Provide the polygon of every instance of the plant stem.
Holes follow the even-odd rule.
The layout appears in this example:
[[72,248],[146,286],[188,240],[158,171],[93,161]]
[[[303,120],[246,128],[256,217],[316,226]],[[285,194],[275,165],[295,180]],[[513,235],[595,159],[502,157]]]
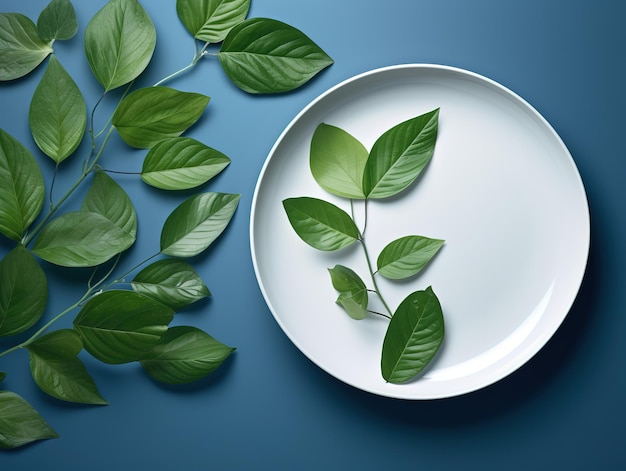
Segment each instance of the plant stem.
[[199,61],[201,59],[208,54],[206,52],[206,48],[211,44],[207,41],[200,50],[197,50],[197,45],[194,56],[190,64],[156,82],[153,86],[158,86],[162,85],[171,80],[183,74],[194,67]]

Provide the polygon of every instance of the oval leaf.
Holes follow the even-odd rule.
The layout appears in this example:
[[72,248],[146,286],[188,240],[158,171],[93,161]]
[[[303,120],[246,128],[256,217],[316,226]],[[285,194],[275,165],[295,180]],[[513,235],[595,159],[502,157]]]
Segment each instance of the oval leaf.
[[49,43],[40,37],[33,21],[24,15],[17,13],[0,13],[0,58],[0,81],[6,81],[16,79],[28,74],[38,66],[53,50]]
[[37,29],[39,34],[44,41],[65,40],[71,39],[76,33],[78,29],[78,23],[75,11],[72,3],[68,0],[52,0],[44,9],[39,16],[37,23]]
[[368,158],[368,152],[361,142],[345,131],[337,127],[322,123],[316,129],[313,135],[310,148],[310,168],[313,176],[319,185],[327,191],[338,196],[355,199],[365,199],[363,188],[363,176],[366,162]]
[[284,199],[283,205],[292,226],[300,238],[308,244],[319,250],[328,251],[338,250],[351,244],[360,238],[358,228],[350,216],[344,211],[331,203],[319,199],[306,197]]
[[139,76],[147,66],[153,54],[156,42],[156,32],[153,24],[147,13],[137,0],[110,0],[100,11],[96,13],[87,26],[84,39],[84,43],[87,60],[94,75],[107,92],[130,82]]
[[432,359],[438,350],[443,340],[444,334],[444,322],[440,304],[435,294],[430,287],[423,291],[417,291],[409,295],[398,307],[391,320],[384,338],[382,351],[381,368],[383,378],[392,383],[401,383],[409,380],[423,370]]
[[186,200],[173,211],[167,219],[162,230],[160,243],[161,253],[179,257],[189,257],[197,255],[209,247],[212,243],[225,229],[232,218],[240,200],[240,195],[209,192],[193,196]]
[[0,129],[0,232],[7,237],[16,241],[21,240],[29,226],[39,214],[42,208],[45,196],[44,180],[38,165],[32,154],[20,143],[6,132]]
[[437,136],[439,108],[430,112],[396,125],[381,136],[373,146],[366,164],[363,183],[364,192],[368,198],[383,198],[395,195],[409,186],[418,176],[433,156]]
[[114,113],[112,123],[116,128],[125,142],[132,147],[141,148],[148,148],[154,146],[157,142],[167,138],[179,136],[199,119],[209,102],[210,98],[200,94],[179,91],[168,87],[160,86],[140,89],[130,94],[124,98]]
[[359,320],[367,317],[368,297],[367,287],[358,275],[350,268],[340,265],[335,265],[335,267],[329,270],[333,286],[339,293],[336,303],[341,305],[350,317]]
[[10,391],[0,391],[0,429],[0,449],[7,449],[19,447],[38,440],[58,438],[58,435],[29,403],[20,396]]
[[179,311],[192,303],[209,296],[210,292],[202,280],[190,264],[180,260],[170,259],[164,259],[156,262],[145,268],[136,275],[132,282],[132,286],[135,291],[150,297],[170,307],[175,311]]
[[168,307],[146,296],[132,291],[116,290],[103,292],[90,300],[79,313],[74,321],[74,328],[81,336],[85,350],[100,361],[111,364],[120,364],[140,360],[144,358],[167,330],[167,326],[173,318],[174,312]]
[[30,355],[30,366],[33,379],[41,390],[53,397],[69,402],[87,404],[107,404],[106,400],[101,397],[93,380],[78,357],[79,352],[83,349],[81,338],[74,330],[62,329],[50,333],[38,339],[27,347]]
[[178,326],[170,329],[153,348],[148,358],[141,361],[141,364],[150,376],[159,381],[171,384],[184,384],[203,378],[218,368],[235,349],[223,344],[204,332],[194,327]]
[[419,273],[439,250],[445,241],[415,235],[404,237],[396,240],[387,245],[381,252],[377,260],[377,265],[378,273],[389,279],[404,279]]
[[158,142],[148,153],[143,163],[141,177],[144,182],[154,187],[167,190],[179,190],[195,188],[205,183],[218,174],[230,163],[230,159],[223,154],[191,138],[177,137]]
[[188,30],[196,39],[211,43],[215,43],[223,41],[229,31],[235,26],[243,21],[247,16],[250,6],[250,0],[177,0],[176,4],[176,8],[179,18]]
[[276,93],[289,91],[301,86],[322,70],[332,64],[333,60],[307,36],[296,28],[276,20],[264,18],[255,18],[246,20],[233,28],[226,37],[218,54],[220,62],[224,70],[233,83],[243,90],[250,93]]
[[29,117],[31,132],[36,143],[42,152],[59,164],[73,153],[80,143],[83,137],[87,122],[85,101],[76,84],[59,62],[54,55],[52,55],[42,79],[34,93],[30,106]]
[[39,320],[46,308],[48,296],[47,280],[45,274],[30,252],[23,245],[18,245],[0,261],[0,336],[9,336],[25,331]]

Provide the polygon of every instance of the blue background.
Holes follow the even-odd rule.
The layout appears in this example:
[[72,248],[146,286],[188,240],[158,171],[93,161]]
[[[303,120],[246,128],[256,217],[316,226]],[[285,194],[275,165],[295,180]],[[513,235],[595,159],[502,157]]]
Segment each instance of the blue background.
[[[303,88],[285,95],[262,97],[246,95],[228,82],[215,59],[209,59],[171,85],[182,90],[204,93],[213,98],[203,118],[188,134],[229,155],[232,166],[207,186],[207,190],[242,193],[241,205],[224,237],[194,263],[214,296],[178,316],[176,322],[197,325],[238,350],[212,377],[189,386],[173,387],[156,384],[136,364],[114,367],[83,358],[110,406],[90,407],[63,404],[39,392],[29,375],[27,351],[19,351],[0,360],[0,371],[9,372],[1,387],[17,392],[33,404],[62,437],[0,454],[0,470],[67,469],[186,469],[271,470],[326,469],[605,470],[626,469],[625,428],[626,291],[624,281],[626,230],[624,212],[626,157],[624,150],[626,3],[618,0],[389,0],[376,2],[368,0],[253,0],[250,16],[275,18],[301,29],[333,57],[336,63]],[[571,151],[587,189],[592,221],[592,244],[588,269],[580,294],[564,324],[543,350],[517,372],[490,387],[462,397],[433,401],[413,402],[377,397],[347,386],[317,368],[292,345],[271,316],[257,287],[249,250],[249,214],[256,178],[271,147],[290,120],[321,92],[352,76],[374,68],[402,63],[436,63],[465,68],[496,80],[528,100],[553,126]],[[176,17],[175,0],[142,1],[157,27],[158,44],[151,66],[137,85],[150,85],[192,60],[193,41]],[[141,242],[131,250],[128,265],[157,251],[161,223],[184,195],[152,191],[132,176],[116,176],[137,204]],[[0,126],[35,152],[48,178],[53,166],[38,153],[28,131],[28,102],[43,72],[42,66],[22,81],[0,84]],[[91,108],[101,92],[84,59],[82,37],[87,22],[105,1],[74,1],[81,26],[75,39],[54,44],[57,56],[77,81]],[[50,317],[79,296],[90,272],[50,268]],[[127,149],[116,136],[104,163],[110,169],[139,170],[144,152]],[[17,11],[36,19],[46,0],[1,1],[0,11]],[[70,181],[80,169],[80,157],[64,166],[61,181]],[[0,256],[12,248],[10,241],[0,239]],[[80,193],[68,205],[79,205]]]

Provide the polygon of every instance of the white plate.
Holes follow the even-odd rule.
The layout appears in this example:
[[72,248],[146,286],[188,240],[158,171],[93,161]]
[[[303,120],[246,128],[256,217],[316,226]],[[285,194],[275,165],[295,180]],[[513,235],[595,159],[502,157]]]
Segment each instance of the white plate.
[[[256,277],[269,308],[286,335],[312,361],[333,376],[357,388],[380,395],[408,399],[429,399],[455,396],[483,388],[510,374],[537,353],[559,327],[574,301],[586,267],[590,235],[587,197],[573,159],[554,129],[529,104],[505,87],[474,73],[446,66],[418,64],[388,67],[361,74],[328,90],[300,112],[282,133],[267,158],[256,187],[251,212],[251,248]],[[283,210],[282,199],[307,195],[329,200],[348,210],[348,202],[325,192],[316,184],[309,171],[309,146],[313,132],[320,122],[340,127],[359,139],[368,149],[381,134],[395,124],[436,108],[441,107],[436,152],[422,176],[408,191],[388,202],[371,201],[366,239],[373,258],[391,240],[412,233],[446,240],[446,244],[424,272],[409,282],[379,281],[379,286],[393,310],[410,292],[432,286],[442,304],[446,328],[445,342],[429,367],[416,380],[400,385],[386,383],[380,374],[380,354],[387,320],[374,316],[358,322],[349,318],[335,303],[336,296],[327,269],[340,262],[368,278],[362,251],[349,249],[325,254],[310,247],[296,236]]]

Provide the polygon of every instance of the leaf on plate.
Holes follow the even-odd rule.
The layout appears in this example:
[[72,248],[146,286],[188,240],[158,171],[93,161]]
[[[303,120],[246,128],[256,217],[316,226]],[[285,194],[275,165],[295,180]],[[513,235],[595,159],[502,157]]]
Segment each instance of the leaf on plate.
[[86,27],[84,39],[85,53],[93,74],[107,92],[130,82],[139,76],[147,66],[152,57],[156,43],[156,29],[147,13],[137,0],[109,0],[101,10],[96,13]]
[[0,391],[0,449],[5,449],[16,448],[38,440],[58,438],[58,435],[32,406],[20,396],[10,391]]
[[53,50],[49,43],[41,38],[33,21],[26,16],[18,13],[0,13],[0,68],[0,81],[6,81],[19,78],[33,71]]
[[377,269],[380,274],[386,278],[391,279],[404,279],[419,273],[429,262],[444,244],[443,240],[429,238],[423,236],[413,235],[400,238],[388,244],[381,252],[377,260]]
[[176,5],[177,14],[179,18],[190,33],[197,39],[205,42],[216,43],[223,41],[229,31],[235,26],[243,21],[247,16],[250,6],[250,0],[177,0]]
[[359,320],[367,317],[368,297],[367,287],[358,275],[351,269],[342,265],[334,265],[336,266],[329,270],[333,286],[339,293],[336,303],[343,307],[347,314],[354,319]]
[[396,195],[409,186],[423,170],[433,155],[437,136],[439,108],[432,111],[403,122],[391,128],[378,138],[371,150],[365,168],[363,183],[364,191],[368,198],[384,198]]
[[30,366],[33,379],[41,390],[51,396],[64,401],[85,404],[107,404],[106,400],[100,395],[92,378],[78,356],[83,347],[80,336],[74,331],[70,329],[61,329],[42,336],[27,347],[30,355]]
[[344,211],[333,204],[320,199],[307,197],[284,199],[283,205],[289,220],[294,230],[302,240],[316,249],[326,251],[334,251],[347,246],[358,240],[359,236],[358,228],[350,216]]
[[154,187],[167,190],[181,190],[195,188],[205,183],[218,174],[229,165],[230,159],[220,152],[207,146],[200,142],[190,138],[182,137],[175,137],[158,142],[147,154],[142,167],[141,177],[144,182]]
[[149,356],[140,363],[150,376],[159,381],[171,384],[183,384],[198,380],[210,374],[222,364],[235,349],[220,342],[201,330],[194,327],[178,326],[170,328],[153,348]]
[[411,294],[401,303],[392,317],[383,341],[381,368],[383,378],[390,383],[402,383],[414,377],[424,369],[436,354],[443,340],[444,334],[444,321],[440,304],[433,290],[430,287],[423,291],[417,291]]
[[87,122],[85,101],[76,84],[53,54],[49,61],[45,72],[33,95],[29,113],[29,121],[32,135],[38,147],[49,157],[57,163],[61,162],[71,155],[79,145],[83,137]]
[[78,29],[78,23],[75,11],[72,3],[68,0],[52,0],[42,11],[39,16],[37,23],[37,30],[42,39],[46,41],[63,40],[71,39],[76,33]]
[[303,85],[322,70],[334,62],[323,50],[301,31],[289,25],[276,20],[264,18],[252,18],[244,21],[233,28],[226,37],[218,54],[219,60],[226,74],[235,85],[248,93],[277,93],[289,91]]

